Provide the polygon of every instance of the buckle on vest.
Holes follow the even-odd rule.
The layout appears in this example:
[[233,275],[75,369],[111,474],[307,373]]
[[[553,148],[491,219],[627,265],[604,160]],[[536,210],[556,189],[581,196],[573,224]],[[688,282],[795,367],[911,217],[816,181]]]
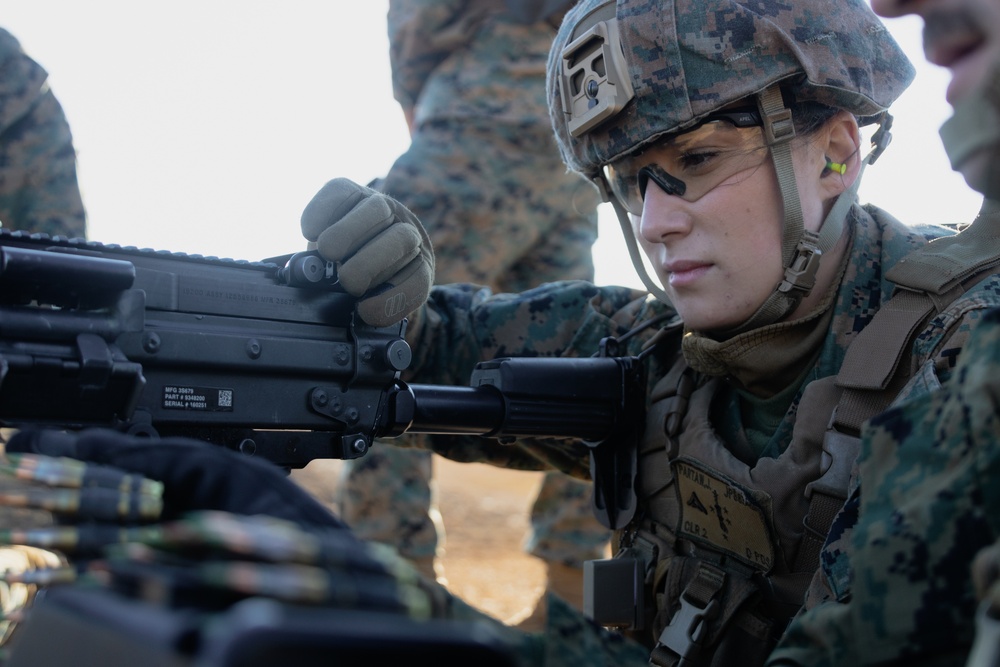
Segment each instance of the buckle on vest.
[[860,451],[860,438],[835,430],[832,424],[824,434],[820,464],[820,476],[805,487],[804,495],[807,500],[811,500],[814,493],[820,493],[842,501],[847,498],[853,465]]
[[706,606],[702,608],[682,594],[680,601],[681,605],[661,634],[658,640],[660,644],[669,649],[681,657],[677,667],[681,667],[696,659],[701,650],[701,644],[707,632],[707,622],[717,616],[720,607],[717,600],[711,599]]

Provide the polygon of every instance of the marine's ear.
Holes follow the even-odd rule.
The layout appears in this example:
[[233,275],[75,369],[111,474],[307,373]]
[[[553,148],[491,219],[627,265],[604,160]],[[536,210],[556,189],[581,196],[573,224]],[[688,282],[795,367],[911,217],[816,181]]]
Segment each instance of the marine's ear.
[[861,158],[860,154],[861,138],[860,130],[856,118],[848,111],[840,111],[824,125],[814,138],[822,156],[821,164],[817,164],[821,178],[821,187],[825,198],[834,198],[850,187],[858,177],[861,169]]

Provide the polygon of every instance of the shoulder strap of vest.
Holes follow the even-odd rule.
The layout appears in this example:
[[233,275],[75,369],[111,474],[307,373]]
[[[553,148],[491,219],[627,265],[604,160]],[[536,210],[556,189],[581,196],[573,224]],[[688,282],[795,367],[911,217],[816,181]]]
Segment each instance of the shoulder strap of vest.
[[835,417],[835,426],[840,431],[856,435],[865,421],[886,409],[909,379],[914,370],[910,364],[901,363],[917,335],[928,321],[951,304],[977,283],[1000,271],[1000,253],[997,242],[1000,237],[1000,204],[986,201],[973,225],[958,235],[940,238],[915,251],[896,264],[886,276],[900,287],[858,335],[847,351],[837,382],[844,390]]

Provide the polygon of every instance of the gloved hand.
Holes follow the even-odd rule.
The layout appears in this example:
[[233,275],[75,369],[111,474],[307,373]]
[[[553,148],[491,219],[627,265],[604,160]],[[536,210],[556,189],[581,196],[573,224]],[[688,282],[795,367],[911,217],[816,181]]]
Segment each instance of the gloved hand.
[[324,258],[337,263],[340,284],[348,294],[360,298],[357,308],[360,316],[366,323],[378,327],[389,326],[401,320],[426,301],[434,279],[434,261],[431,243],[426,232],[415,215],[394,199],[341,177],[328,182],[313,198],[303,212],[301,219],[302,232]]
[[75,433],[45,429],[19,431],[6,446],[7,451],[71,458],[110,466],[162,482],[164,486],[162,520],[172,520],[192,510],[219,510],[244,515],[265,514],[293,522],[304,528],[346,528],[344,524],[304,490],[289,479],[282,470],[267,461],[254,459],[215,445],[188,438],[166,438],[155,440],[130,436],[108,429],[90,429]]

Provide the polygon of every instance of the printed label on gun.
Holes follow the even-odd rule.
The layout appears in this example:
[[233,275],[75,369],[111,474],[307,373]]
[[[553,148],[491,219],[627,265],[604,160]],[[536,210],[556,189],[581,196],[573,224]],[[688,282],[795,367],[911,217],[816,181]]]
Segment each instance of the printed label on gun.
[[162,408],[166,409],[208,411],[233,411],[233,389],[189,386],[165,386],[163,390]]

